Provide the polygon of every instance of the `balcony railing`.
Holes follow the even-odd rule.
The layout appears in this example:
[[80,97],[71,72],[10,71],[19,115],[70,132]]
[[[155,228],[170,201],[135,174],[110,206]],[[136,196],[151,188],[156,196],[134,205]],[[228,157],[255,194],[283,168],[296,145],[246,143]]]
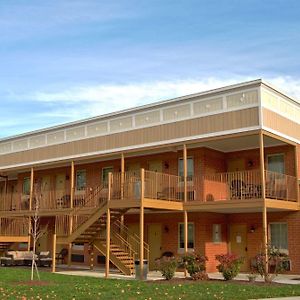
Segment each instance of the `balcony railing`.
[[[204,176],[203,181],[203,200],[206,201],[233,200],[238,199],[257,199],[262,198],[262,193],[261,176],[259,170],[254,170],[252,171],[246,171],[223,173],[212,174]],[[291,176],[268,171],[265,171],[265,180],[266,186],[265,197],[273,199],[293,201],[297,201],[297,181],[296,177]]]
[[28,234],[29,226],[29,222],[28,218],[20,217],[18,218],[0,218],[0,236],[27,236]]
[[[262,194],[261,175],[260,170],[253,170],[249,171],[231,172],[209,174],[202,176],[189,177],[187,181],[187,201],[200,201],[205,202],[227,200],[262,199]],[[111,200],[140,200],[142,184],[144,185],[144,198],[171,201],[184,201],[184,182],[183,178],[179,176],[149,171],[144,171],[144,183],[142,183],[141,176],[141,172],[137,172],[113,173],[111,177]],[[266,186],[265,193],[266,198],[291,201],[297,202],[297,181],[296,177],[291,176],[268,171],[265,171],[265,182]],[[101,201],[108,198],[108,186],[99,186],[97,187],[87,187],[79,191],[74,189],[73,208],[90,208],[97,207]],[[69,192],[52,189],[48,191],[40,193],[40,210],[49,210],[67,208],[71,208],[71,197]],[[0,211],[20,211],[29,210],[29,196],[18,193],[4,195],[0,197]],[[35,197],[33,197],[32,207],[34,210]]]

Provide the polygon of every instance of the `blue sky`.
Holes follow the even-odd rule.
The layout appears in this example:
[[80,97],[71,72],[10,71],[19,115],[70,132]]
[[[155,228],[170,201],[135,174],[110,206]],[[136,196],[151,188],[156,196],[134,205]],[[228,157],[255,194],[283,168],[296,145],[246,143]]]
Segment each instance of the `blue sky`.
[[93,0],[0,0],[0,99],[1,103],[0,118],[0,137],[7,136],[143,104],[222,86],[250,79],[263,78],[295,97],[300,99],[300,2],[291,0],[242,0],[197,1],[191,0],[177,1],[162,0],[158,1],[148,0],[109,1]]

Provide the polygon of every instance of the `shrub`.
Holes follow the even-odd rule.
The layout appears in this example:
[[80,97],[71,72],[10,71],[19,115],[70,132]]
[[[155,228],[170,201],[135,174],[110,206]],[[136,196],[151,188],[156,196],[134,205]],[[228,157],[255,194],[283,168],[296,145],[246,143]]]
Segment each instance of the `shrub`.
[[206,272],[206,261],[207,263],[208,259],[206,256],[198,254],[188,254],[190,255],[186,255],[181,258],[181,265],[186,268],[187,271],[193,280],[208,280],[208,276]]
[[244,258],[238,256],[234,254],[222,254],[220,255],[216,255],[216,259],[218,260],[219,264],[217,267],[218,271],[222,274],[225,280],[231,280],[237,276],[240,270],[240,268],[244,261]]
[[261,253],[257,254],[254,259],[254,264],[253,269],[265,279],[265,282],[272,282],[275,277],[279,274],[283,273],[287,268],[287,263],[289,259],[288,255],[273,247],[268,247],[268,264],[269,268],[268,269],[266,268],[265,259],[265,254]]
[[162,276],[167,280],[169,280],[173,278],[174,277],[177,266],[177,259],[176,261],[175,257],[167,257],[165,256],[161,258],[156,260],[156,269],[161,272]]

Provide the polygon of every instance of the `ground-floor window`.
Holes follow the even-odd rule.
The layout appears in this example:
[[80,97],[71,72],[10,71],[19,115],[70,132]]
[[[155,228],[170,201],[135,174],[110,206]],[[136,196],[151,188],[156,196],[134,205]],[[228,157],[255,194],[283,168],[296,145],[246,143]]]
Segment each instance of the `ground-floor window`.
[[221,234],[221,224],[213,224],[213,242],[216,243],[220,243],[222,241]]
[[287,223],[271,223],[270,226],[270,241],[271,247],[274,247],[282,251],[288,251],[288,232]]
[[[194,224],[192,223],[188,223],[188,247],[189,249],[193,249],[194,247]],[[178,230],[178,235],[179,249],[184,249],[184,223],[179,223]]]

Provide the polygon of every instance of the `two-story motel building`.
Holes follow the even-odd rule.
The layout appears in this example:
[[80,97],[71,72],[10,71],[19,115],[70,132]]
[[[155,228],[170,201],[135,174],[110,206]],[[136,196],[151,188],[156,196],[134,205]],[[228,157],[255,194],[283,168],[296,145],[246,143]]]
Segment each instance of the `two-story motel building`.
[[[100,265],[109,261],[125,274],[133,273],[133,259],[138,258],[149,258],[150,269],[154,267],[154,260],[167,251],[178,255],[190,250],[204,254],[209,258],[207,271],[215,271],[216,264],[215,255],[230,252],[246,257],[243,271],[249,270],[252,258],[269,244],[289,253],[291,272],[300,274],[300,235],[299,189],[300,169],[298,162],[300,158],[300,103],[261,80],[247,82],[139,107],[80,121],[10,137],[0,140],[0,245],[3,252],[10,248],[27,250],[33,244],[28,235],[29,222],[38,201],[41,226],[48,226],[47,232],[38,243],[38,251],[49,250],[54,254],[64,248],[69,250],[64,264]],[[109,263],[105,271],[109,273]]]

